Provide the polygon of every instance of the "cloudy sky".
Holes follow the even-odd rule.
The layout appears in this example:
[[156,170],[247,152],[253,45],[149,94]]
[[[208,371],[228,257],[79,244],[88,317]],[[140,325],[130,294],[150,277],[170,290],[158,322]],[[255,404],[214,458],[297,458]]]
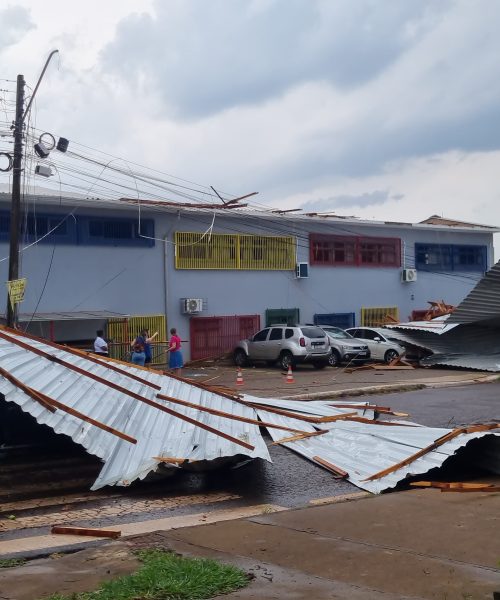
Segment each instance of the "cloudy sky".
[[496,0],[450,0],[409,2],[397,0],[89,0],[81,4],[53,0],[0,0],[0,78],[13,80],[21,72],[33,87],[49,51],[59,48],[37,95],[36,126],[105,152],[238,195],[259,190],[259,203],[379,219],[419,221],[433,214],[500,226],[499,178],[500,168],[500,3]]

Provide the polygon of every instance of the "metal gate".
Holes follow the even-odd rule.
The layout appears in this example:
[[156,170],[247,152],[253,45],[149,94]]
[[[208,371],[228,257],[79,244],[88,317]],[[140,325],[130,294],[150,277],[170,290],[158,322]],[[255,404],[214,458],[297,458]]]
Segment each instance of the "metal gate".
[[166,323],[164,315],[141,315],[124,318],[109,318],[107,325],[107,334],[110,357],[122,360],[128,360],[130,356],[131,343],[138,334],[144,329],[148,329],[151,335],[158,331],[158,335],[151,345],[153,357],[152,358],[152,364],[162,364],[166,362],[166,349],[168,346],[166,339]]
[[194,317],[190,318],[190,342],[191,360],[210,359],[218,358],[229,352],[232,352],[238,341],[249,337],[260,329],[260,315],[236,315],[234,316]]

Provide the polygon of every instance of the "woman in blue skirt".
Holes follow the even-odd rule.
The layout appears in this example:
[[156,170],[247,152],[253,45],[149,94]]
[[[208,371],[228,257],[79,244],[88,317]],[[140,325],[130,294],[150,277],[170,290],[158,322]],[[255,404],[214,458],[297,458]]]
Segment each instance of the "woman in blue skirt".
[[181,349],[181,339],[177,335],[176,329],[174,328],[170,329],[171,336],[168,350],[169,354],[169,367],[175,375],[180,375],[183,365],[183,361]]

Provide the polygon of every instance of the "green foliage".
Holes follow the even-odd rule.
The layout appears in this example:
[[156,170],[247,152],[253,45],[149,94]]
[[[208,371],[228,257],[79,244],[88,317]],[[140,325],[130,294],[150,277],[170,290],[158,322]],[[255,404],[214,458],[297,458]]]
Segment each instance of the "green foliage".
[[0,568],[9,568],[21,566],[25,564],[26,560],[24,559],[0,559]]
[[244,572],[230,565],[224,565],[212,560],[185,558],[172,553],[154,549],[139,551],[137,555],[143,564],[136,573],[103,583],[97,591],[74,594],[70,596],[53,595],[46,600],[135,600],[139,599],[156,600],[200,600],[230,592],[248,585],[248,578]]

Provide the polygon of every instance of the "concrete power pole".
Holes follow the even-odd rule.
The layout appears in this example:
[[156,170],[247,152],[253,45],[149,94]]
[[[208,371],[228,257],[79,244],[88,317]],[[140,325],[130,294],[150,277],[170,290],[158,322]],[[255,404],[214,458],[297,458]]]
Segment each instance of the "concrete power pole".
[[[23,75],[17,75],[16,104],[16,113],[14,125],[14,145],[13,168],[10,225],[9,276],[9,281],[18,279],[19,275],[19,248],[21,201],[21,180],[23,160],[23,116],[25,81]],[[17,316],[17,305],[12,306],[9,295],[7,293],[7,326],[12,327],[16,326]]]
[[[24,111],[25,81],[23,75],[17,75],[16,108],[16,115],[14,125],[14,150],[13,167],[11,213],[10,230],[9,271],[9,281],[19,279],[19,245],[21,218],[21,178],[23,167],[23,131],[24,123],[49,63],[58,50],[56,49],[49,54],[27,106]],[[15,327],[17,320],[17,305],[12,306],[9,295],[7,293],[7,326]]]

